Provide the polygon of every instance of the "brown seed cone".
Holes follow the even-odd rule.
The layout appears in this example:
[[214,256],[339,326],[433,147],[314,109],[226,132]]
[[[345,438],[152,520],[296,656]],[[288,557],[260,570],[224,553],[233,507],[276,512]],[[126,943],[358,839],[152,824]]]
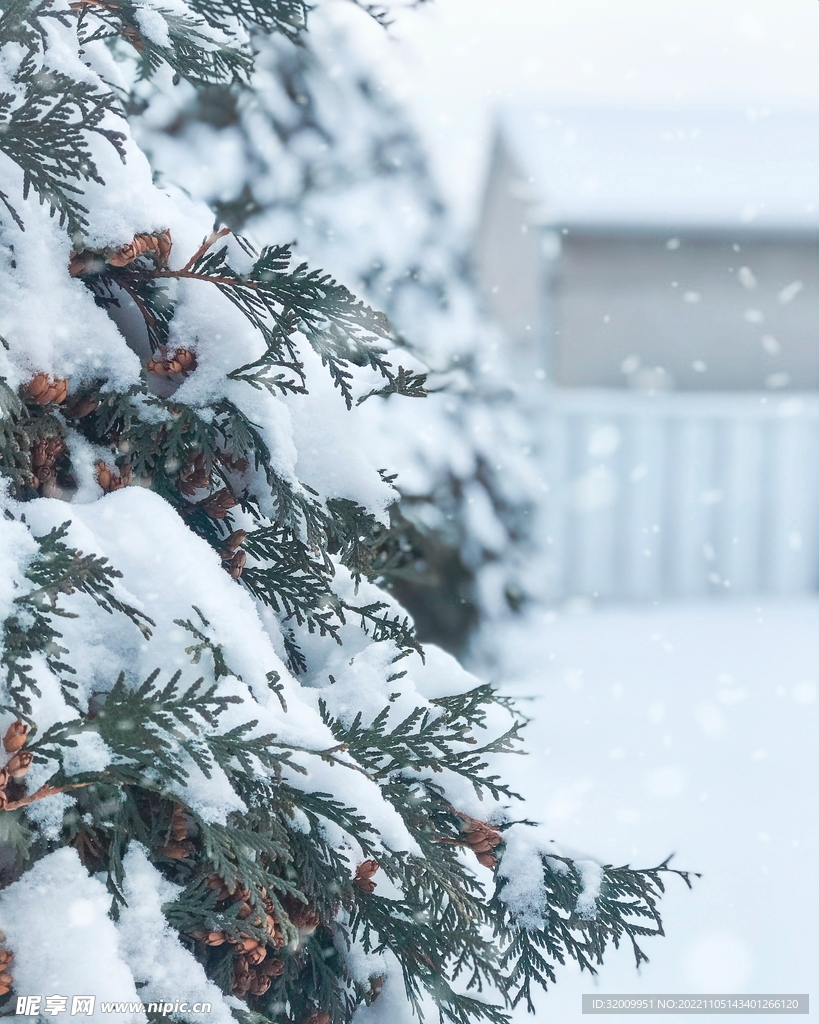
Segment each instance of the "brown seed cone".
[[248,963],[246,957],[240,955],[234,960],[233,993],[238,996],[244,996],[249,990],[251,981],[253,976]]
[[95,465],[97,480],[101,488],[106,492],[112,490],[112,485],[115,475],[103,461],[98,461]]
[[215,492],[199,503],[199,506],[210,518],[218,520],[223,519],[231,508],[238,504],[238,500],[227,488],[223,488]]
[[498,863],[498,858],[489,852],[476,853],[477,860],[480,864],[491,869],[497,868]]
[[8,805],[9,801],[8,797],[5,790],[0,790],[0,811],[5,810]]
[[73,251],[70,253],[68,269],[71,277],[79,277],[91,271],[94,267],[95,260],[99,260],[98,255],[87,251],[79,252]]
[[376,883],[371,879],[379,868],[378,862],[372,858],[364,861],[357,867],[354,879],[354,883],[362,892],[371,893],[376,889]]
[[181,860],[187,859],[191,857],[195,851],[194,844],[188,841],[180,842],[173,840],[162,847],[159,852],[165,857],[170,859]]
[[170,359],[162,359],[152,358],[146,365],[146,371],[158,376],[172,376],[181,372],[181,365]]
[[179,348],[175,350],[172,359],[181,365],[181,372],[186,373],[192,372],[197,368],[198,362],[195,352],[185,348]]
[[238,912],[238,916],[240,919],[245,920],[251,915],[252,911],[250,903],[243,901],[240,906]]
[[74,402],[69,411],[72,417],[79,419],[83,418],[95,411],[98,407],[98,403],[95,399],[89,398],[82,398]]
[[13,952],[9,950],[0,950],[0,968],[5,968],[9,965],[13,958]]
[[500,832],[496,829],[484,822],[457,811],[459,817],[466,823],[462,833],[464,844],[468,846],[476,853],[487,853],[503,842]]
[[180,348],[171,353],[161,352],[160,357],[151,359],[146,366],[147,371],[159,376],[171,376],[179,374],[187,374],[193,372],[197,366],[197,359],[195,353],[188,349]]
[[13,977],[10,973],[3,971],[5,972],[0,973],[0,985],[4,986],[8,986],[10,988],[13,983]]
[[38,373],[28,384],[25,389],[26,396],[29,401],[41,406],[51,403],[59,404],[65,401],[67,395],[68,381],[64,379],[52,378],[44,373]]
[[64,440],[58,436],[41,438],[33,444],[30,450],[30,455],[32,470],[41,480],[51,472],[57,460],[65,450]]
[[313,909],[292,898],[286,898],[282,903],[292,924],[299,932],[301,936],[308,936],[314,932],[320,923],[319,917]]
[[266,947],[260,945],[249,951],[246,954],[249,965],[255,966],[262,963],[266,955]]
[[104,461],[98,461],[95,466],[97,473],[97,479],[99,484],[106,493],[116,491],[132,484],[133,482],[133,471],[130,465],[123,466],[118,474],[112,471]]
[[110,265],[116,267],[123,267],[133,262],[141,256],[150,253],[154,253],[154,261],[161,266],[166,266],[170,254],[172,245],[170,231],[164,231],[156,234],[143,233],[135,235],[132,241],[118,248],[110,255],[106,256],[106,262]]
[[317,1011],[301,1022],[301,1024],[330,1024],[331,1019],[332,1019],[330,1014],[324,1011]]
[[284,971],[284,962],[278,958],[272,957],[267,957],[259,966],[259,971],[269,977],[276,977],[282,975]]
[[248,461],[243,457],[238,457],[234,458],[225,452],[221,452],[218,456],[220,462],[235,472],[244,472],[248,467]]
[[230,891],[224,881],[216,875],[210,875],[207,880],[207,887],[218,893],[218,900],[222,901],[230,899]]
[[4,767],[10,777],[14,779],[20,779],[27,773],[33,761],[33,755],[30,751],[24,750],[18,750],[12,757]]
[[250,993],[257,996],[265,994],[271,986],[271,978],[262,974],[254,973],[251,979],[249,989]]
[[170,830],[172,838],[177,841],[181,841],[187,838],[189,833],[189,820],[187,814],[180,805],[176,805],[173,811],[171,821]]
[[214,930],[212,931],[197,930],[190,933],[193,938],[204,942],[208,945],[214,947],[222,945],[227,941],[226,935],[222,932]]
[[235,553],[229,560],[224,561],[224,565],[232,579],[240,579],[246,564],[247,556],[245,552],[240,550]]
[[239,948],[243,950],[243,952],[248,953],[260,946],[260,943],[256,939],[249,936],[243,936],[239,941]]
[[8,994],[12,986],[3,984],[0,987],[0,996]]
[[6,752],[11,753],[15,753],[23,747],[26,741],[29,730],[29,725],[22,721],[18,720],[10,725],[6,731],[3,741],[3,746]]
[[284,935],[277,921],[273,915],[269,914],[267,916],[266,931],[270,937],[271,943],[275,948],[279,948],[285,944]]
[[197,452],[191,462],[184,467],[178,477],[178,484],[180,492],[188,496],[192,495],[196,490],[208,487],[211,481],[210,473],[204,456],[201,452]]
[[247,531],[242,529],[237,529],[230,534],[225,540],[222,555],[225,560],[239,549],[244,543],[249,535]]
[[144,50],[144,39],[140,32],[131,26],[124,25],[120,30],[121,35],[135,48],[137,52],[141,54]]
[[175,807],[171,819],[171,835],[176,841],[181,843],[182,839],[187,839],[187,820],[181,807]]

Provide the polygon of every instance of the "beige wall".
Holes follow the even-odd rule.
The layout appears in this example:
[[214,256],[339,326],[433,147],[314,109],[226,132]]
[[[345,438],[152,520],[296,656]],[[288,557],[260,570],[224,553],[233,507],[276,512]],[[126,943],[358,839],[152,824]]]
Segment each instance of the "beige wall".
[[[819,389],[819,258],[816,242],[802,238],[724,237],[678,234],[671,247],[672,229],[654,234],[573,232],[561,233],[538,225],[549,213],[537,205],[535,193],[499,142],[495,151],[474,253],[476,272],[489,310],[505,328],[519,377],[525,381],[544,368],[557,383],[567,386],[628,387],[649,385],[658,366],[678,390],[757,390],[775,386],[785,389]],[[800,280],[802,289],[785,303],[783,289]]]
[[[668,232],[658,237],[621,237],[567,234],[564,238],[554,283],[555,381],[566,386],[622,386],[639,380],[641,372],[659,366],[670,374],[675,388],[688,390],[759,389],[778,384],[802,389],[819,387],[819,298],[817,294],[817,247],[810,242],[797,240],[731,240],[679,236],[677,248],[668,248]],[[785,288],[800,280],[802,289],[791,298]],[[641,369],[624,374],[622,366],[631,369],[639,358]]]
[[503,327],[516,351],[514,361],[520,374],[528,377],[536,368],[547,368],[545,348],[547,327],[543,319],[545,290],[541,229],[530,223],[531,188],[517,176],[514,164],[499,143],[495,150],[484,202],[483,213],[474,249],[475,270],[487,308]]

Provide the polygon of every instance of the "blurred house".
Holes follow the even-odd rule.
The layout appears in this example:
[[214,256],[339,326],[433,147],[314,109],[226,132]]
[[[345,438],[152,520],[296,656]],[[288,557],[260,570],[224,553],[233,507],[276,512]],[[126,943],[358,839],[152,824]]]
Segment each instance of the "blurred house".
[[509,110],[500,118],[475,253],[476,268],[488,305],[505,329],[521,381],[544,380],[544,460],[552,494],[545,540],[553,552],[549,594],[619,598],[814,589],[819,573],[819,120],[813,111],[556,108],[532,105]]

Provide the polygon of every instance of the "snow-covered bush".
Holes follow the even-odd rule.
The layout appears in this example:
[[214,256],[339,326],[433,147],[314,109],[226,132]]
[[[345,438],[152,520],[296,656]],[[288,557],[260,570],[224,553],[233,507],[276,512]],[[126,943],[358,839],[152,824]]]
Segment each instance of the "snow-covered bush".
[[138,2],[18,0],[0,13],[0,336],[0,474],[0,613],[3,673],[0,695],[0,997],[20,1014],[68,1014],[75,995],[121,1003],[114,1020],[202,1019],[177,1005],[207,1002],[212,1020],[309,1024],[400,1020],[427,1005],[453,1022],[507,1020],[503,1004],[526,996],[567,954],[592,967],[609,942],[659,931],[656,903],[665,866],[644,873],[575,863],[511,816],[512,795],[488,762],[516,743],[520,724],[513,710],[436,647],[422,651],[406,613],[374,583],[373,555],[396,492],[374,456],[366,403],[388,395],[421,408],[424,382],[386,320],[321,271],[296,263],[285,245],[254,246],[214,222],[210,209],[169,186],[159,188],[128,127],[128,76],[138,71],[172,94],[174,75],[203,85],[253,73],[249,32],[300,32],[307,12],[299,0]]
[[405,112],[380,85],[371,65],[369,19],[349,5],[332,4],[313,12],[308,46],[296,44],[284,36],[255,34],[256,64],[251,87],[182,84],[169,95],[152,80],[134,84],[135,133],[161,182],[175,183],[213,207],[227,224],[257,238],[295,239],[298,255],[324,268],[388,316],[396,332],[430,370],[430,393],[421,422],[414,404],[378,398],[363,409],[375,463],[394,474],[403,502],[393,507],[389,557],[382,559],[382,580],[412,609],[421,635],[460,649],[477,619],[493,621],[538,591],[538,572],[532,567],[531,516],[542,491],[537,464],[530,458],[530,432],[504,358],[503,340],[488,320],[471,279],[462,236],[454,228],[429,171],[422,145]]

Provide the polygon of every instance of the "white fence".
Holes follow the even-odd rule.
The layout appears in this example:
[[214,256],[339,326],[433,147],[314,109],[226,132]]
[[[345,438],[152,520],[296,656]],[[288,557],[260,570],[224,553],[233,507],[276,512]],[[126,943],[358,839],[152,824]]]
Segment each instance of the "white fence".
[[544,530],[553,559],[548,588],[553,599],[579,594],[606,599],[676,597],[710,594],[794,593],[815,590],[819,582],[819,395],[671,393],[652,396],[631,392],[555,389],[549,391],[543,438],[549,492]]

